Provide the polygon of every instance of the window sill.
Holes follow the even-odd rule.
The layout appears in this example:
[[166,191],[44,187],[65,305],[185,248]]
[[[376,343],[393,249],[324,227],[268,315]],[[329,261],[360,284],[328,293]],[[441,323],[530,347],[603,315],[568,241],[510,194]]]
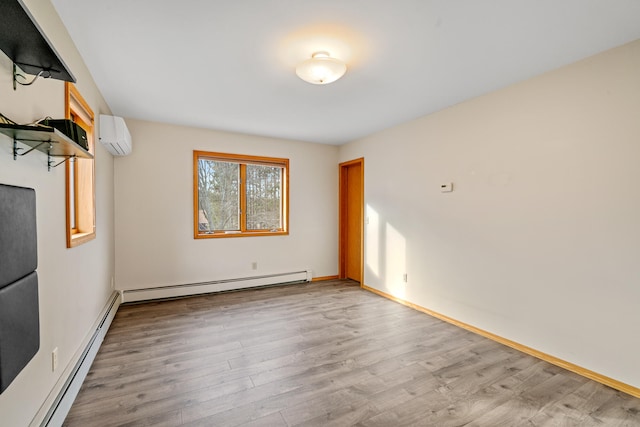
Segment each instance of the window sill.
[[194,235],[194,239],[226,238],[247,237],[274,236],[289,235],[288,231],[280,231],[274,232],[266,231],[264,232],[222,232],[200,233]]
[[94,239],[95,239],[95,230],[94,232],[80,233],[76,233],[68,237],[67,246],[68,248],[72,248],[83,244]]

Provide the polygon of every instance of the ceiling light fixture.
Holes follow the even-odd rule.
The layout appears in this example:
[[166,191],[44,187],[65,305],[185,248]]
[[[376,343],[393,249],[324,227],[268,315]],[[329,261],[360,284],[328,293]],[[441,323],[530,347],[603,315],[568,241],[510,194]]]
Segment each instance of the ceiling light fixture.
[[309,83],[321,85],[331,83],[342,77],[345,73],[347,68],[345,63],[338,59],[331,57],[328,52],[322,51],[314,53],[311,58],[303,62],[296,67],[296,74],[303,80]]

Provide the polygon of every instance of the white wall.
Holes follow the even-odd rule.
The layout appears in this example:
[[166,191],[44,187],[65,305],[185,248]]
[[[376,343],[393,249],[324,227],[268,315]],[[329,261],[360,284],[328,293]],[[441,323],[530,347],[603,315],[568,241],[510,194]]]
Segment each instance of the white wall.
[[[267,138],[126,119],[133,141],[133,154],[115,160],[116,238],[116,288],[124,290],[173,285],[287,272],[310,268],[315,276],[337,275],[337,147]],[[193,239],[193,150],[290,158],[290,234],[286,236],[204,239]],[[258,262],[258,271],[251,270],[251,262]]]
[[[365,239],[365,284],[377,289],[640,388],[638,361],[640,350],[640,187],[640,40],[580,62],[340,147],[340,161],[365,156],[365,198],[368,221]],[[439,193],[440,183],[454,182],[454,193]],[[408,284],[401,283],[404,272],[408,273]]]
[[[110,283],[114,268],[113,213],[113,157],[98,146],[96,156],[96,203],[97,236],[95,240],[73,249],[66,249],[65,226],[65,167],[61,166],[47,173],[47,157],[42,153],[34,152],[15,161],[12,157],[12,140],[0,134],[0,183],[30,187],[36,190],[37,215],[40,322],[40,349],[35,357],[0,396],[0,424],[4,426],[26,426],[32,421],[86,337],[111,294]],[[19,123],[27,123],[48,115],[57,118],[64,118],[64,83],[56,80],[39,80],[31,86],[13,90],[11,61],[0,51],[0,112]],[[109,110],[51,4],[47,1],[26,0],[26,4],[30,11],[78,80],[77,87],[96,114]],[[51,368],[51,352],[56,346],[59,352],[59,366],[54,373]]]

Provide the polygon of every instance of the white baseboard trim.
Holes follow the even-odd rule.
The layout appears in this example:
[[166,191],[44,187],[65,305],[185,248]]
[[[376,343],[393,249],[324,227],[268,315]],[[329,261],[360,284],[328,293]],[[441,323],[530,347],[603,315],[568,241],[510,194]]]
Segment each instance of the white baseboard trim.
[[68,365],[29,427],[39,426],[44,427],[58,427],[62,425],[78,393],[96,355],[122,301],[120,294],[114,292],[86,338]]
[[312,276],[311,269],[291,272],[265,275],[231,279],[194,283],[125,290],[120,291],[122,295],[122,303],[134,302],[158,299],[163,299],[181,297],[193,295],[220,292],[272,285],[308,282],[312,280]]

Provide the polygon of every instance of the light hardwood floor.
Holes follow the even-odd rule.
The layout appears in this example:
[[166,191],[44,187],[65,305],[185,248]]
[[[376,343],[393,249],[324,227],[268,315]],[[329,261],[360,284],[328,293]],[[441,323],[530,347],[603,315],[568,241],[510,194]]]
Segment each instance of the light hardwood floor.
[[375,426],[640,426],[640,400],[363,290],[353,282],[337,280],[203,296],[121,307],[65,422],[67,426]]

